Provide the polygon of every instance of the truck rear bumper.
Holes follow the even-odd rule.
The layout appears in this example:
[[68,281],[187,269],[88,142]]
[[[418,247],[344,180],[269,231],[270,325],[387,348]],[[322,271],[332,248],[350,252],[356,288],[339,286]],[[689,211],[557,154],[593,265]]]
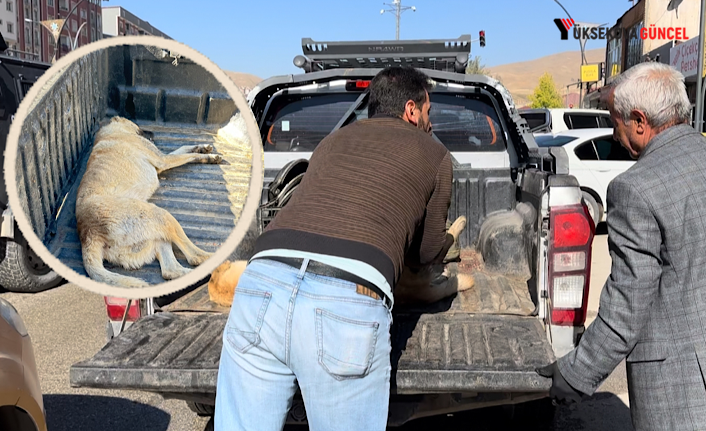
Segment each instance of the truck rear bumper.
[[[392,332],[392,392],[399,394],[423,394],[477,392],[547,392],[552,381],[536,374],[534,368],[553,362],[554,355],[538,320],[532,317],[458,314],[451,315],[445,314],[396,315]],[[70,384],[74,387],[135,390],[177,394],[215,394],[223,331],[228,315],[221,313],[182,313],[162,312],[142,318],[110,342],[92,358],[74,364],[70,371]]]

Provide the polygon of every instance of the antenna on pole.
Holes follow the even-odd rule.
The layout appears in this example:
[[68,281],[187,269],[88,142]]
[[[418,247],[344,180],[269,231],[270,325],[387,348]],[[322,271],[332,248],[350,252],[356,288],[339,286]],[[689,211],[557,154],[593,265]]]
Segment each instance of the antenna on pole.
[[399,40],[400,20],[402,12],[409,10],[416,12],[416,7],[414,6],[409,7],[401,5],[401,0],[393,0],[392,4],[384,3],[383,4],[390,7],[390,9],[382,9],[380,13],[383,14],[386,12],[389,12],[394,14],[396,18],[396,40]]

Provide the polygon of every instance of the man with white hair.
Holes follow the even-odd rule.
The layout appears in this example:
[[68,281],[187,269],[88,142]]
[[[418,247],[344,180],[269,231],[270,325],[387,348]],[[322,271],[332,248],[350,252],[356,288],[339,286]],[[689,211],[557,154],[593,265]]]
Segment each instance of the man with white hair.
[[683,76],[670,66],[654,62],[647,62],[632,67],[620,76],[607,93],[607,103],[614,125],[614,136],[637,161],[633,166],[610,182],[607,192],[607,221],[612,268],[601,295],[598,316],[586,330],[575,350],[536,372],[553,380],[550,396],[558,401],[580,401],[584,396],[592,395],[622,360],[626,361],[630,405],[633,424],[636,430],[685,430],[706,429],[706,139],[689,124],[691,108],[685,89]]

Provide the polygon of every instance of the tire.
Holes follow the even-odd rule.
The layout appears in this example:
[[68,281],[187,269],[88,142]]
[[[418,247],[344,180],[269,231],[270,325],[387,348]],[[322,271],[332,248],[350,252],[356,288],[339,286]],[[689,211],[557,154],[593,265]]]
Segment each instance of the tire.
[[6,238],[0,238],[0,256],[2,260],[0,264],[0,286],[8,291],[22,293],[35,293],[50,289],[67,282],[41,260],[30,248],[25,239],[16,228],[17,237],[16,241]]
[[553,404],[550,398],[542,398],[544,399],[535,400],[513,405],[504,406],[505,416],[503,425],[513,429],[541,430],[552,429],[555,421],[556,408]]
[[587,191],[582,191],[583,197],[589,210],[589,212],[594,221],[594,225],[598,225],[601,221],[603,217],[603,209],[602,205],[598,204],[594,197]]
[[213,416],[215,413],[215,406],[211,405],[193,402],[187,401],[188,407],[199,416],[205,417],[208,416]]

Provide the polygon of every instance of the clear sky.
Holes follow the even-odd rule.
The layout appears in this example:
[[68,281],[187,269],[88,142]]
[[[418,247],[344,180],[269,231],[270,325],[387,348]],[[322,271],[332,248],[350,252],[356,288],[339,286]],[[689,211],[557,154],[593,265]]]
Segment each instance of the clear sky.
[[[253,74],[263,79],[269,76],[301,72],[292,62],[295,56],[301,53],[301,37],[310,37],[316,41],[395,40],[395,16],[390,13],[380,14],[380,10],[388,8],[382,0],[203,0],[199,2],[192,0],[103,0],[103,6],[121,6],[150,23],[176,40],[206,55],[222,69]],[[400,39],[454,38],[467,33],[477,40],[479,30],[486,31],[486,46],[482,49],[477,42],[472,44],[471,55],[479,55],[486,66],[529,60],[560,52],[580,49],[578,41],[571,38],[563,42],[552,19],[567,17],[555,0],[403,0],[402,5],[416,7],[416,13],[409,10],[402,14]],[[620,16],[632,6],[631,0],[559,0],[576,21],[613,25]],[[605,47],[605,40],[588,40],[585,49]]]

